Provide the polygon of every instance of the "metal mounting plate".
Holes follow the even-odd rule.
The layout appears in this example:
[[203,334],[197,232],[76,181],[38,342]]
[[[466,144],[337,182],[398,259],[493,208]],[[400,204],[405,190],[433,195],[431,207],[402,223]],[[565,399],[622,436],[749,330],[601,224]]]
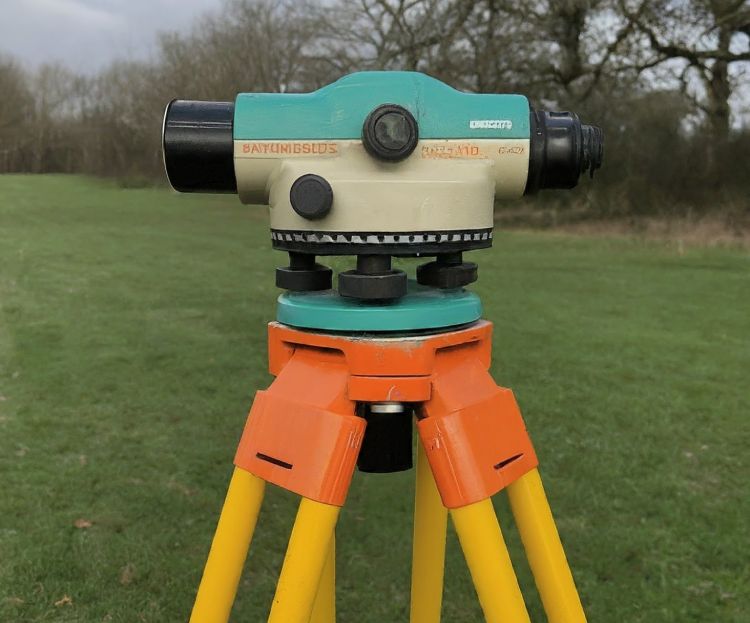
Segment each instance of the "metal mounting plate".
[[422,286],[410,280],[408,286],[408,293],[396,301],[379,303],[349,299],[341,296],[333,290],[301,293],[287,292],[278,297],[277,321],[295,327],[320,330],[352,332],[399,332],[446,328],[470,323],[480,319],[482,312],[481,301],[477,295],[464,289],[444,290]]

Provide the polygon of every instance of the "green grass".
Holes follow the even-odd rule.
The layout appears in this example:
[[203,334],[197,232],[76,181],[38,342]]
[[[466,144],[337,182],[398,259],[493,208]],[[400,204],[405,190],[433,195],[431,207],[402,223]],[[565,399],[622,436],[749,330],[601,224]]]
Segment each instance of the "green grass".
[[[0,176],[0,622],[186,621],[223,496],[235,448],[253,392],[267,384],[264,324],[274,316],[273,269],[284,257],[270,251],[264,211],[240,206],[233,198],[183,197],[159,190],[124,190],[80,178]],[[748,454],[750,443],[750,256],[742,250],[694,248],[680,254],[670,246],[626,240],[576,238],[551,234],[499,233],[493,250],[473,254],[480,264],[478,291],[495,326],[495,378],[515,390],[539,453],[548,493],[591,622],[745,622],[750,620],[750,510]],[[373,623],[408,620],[412,472],[393,475],[357,475],[339,526],[339,621]],[[266,614],[296,504],[294,496],[274,489],[269,493],[234,612],[234,621],[261,622]],[[475,622],[481,616],[454,534],[450,534],[444,621]],[[505,503],[497,505],[536,622],[544,620]],[[54,605],[68,595],[73,605]],[[93,525],[75,528],[80,518]]]

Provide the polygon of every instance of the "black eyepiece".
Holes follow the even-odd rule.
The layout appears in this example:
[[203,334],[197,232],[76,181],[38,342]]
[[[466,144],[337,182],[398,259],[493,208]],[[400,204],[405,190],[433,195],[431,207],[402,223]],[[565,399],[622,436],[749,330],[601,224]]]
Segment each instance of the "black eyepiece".
[[594,171],[601,167],[603,156],[603,131],[595,126],[582,124],[576,114],[568,112],[557,112],[539,111],[532,109],[530,114],[531,128],[531,138],[529,172],[525,193],[530,194],[542,189],[569,189],[576,186],[581,175],[588,171],[593,178]]
[[168,179],[174,189],[181,192],[236,193],[237,187],[234,169],[234,155],[233,132],[234,104],[230,102],[208,102],[176,100],[167,105],[164,118],[163,137],[164,163]]

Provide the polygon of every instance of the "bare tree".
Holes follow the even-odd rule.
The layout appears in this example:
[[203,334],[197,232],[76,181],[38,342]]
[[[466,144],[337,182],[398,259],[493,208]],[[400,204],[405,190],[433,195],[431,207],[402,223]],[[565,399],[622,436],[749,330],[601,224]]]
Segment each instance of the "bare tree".
[[24,167],[22,148],[28,140],[33,99],[27,78],[21,68],[13,59],[0,57],[0,124],[0,171],[16,170]]
[[313,60],[308,52],[315,46],[318,34],[317,21],[321,18],[304,2],[261,0],[226,0],[222,11],[205,17],[198,22],[191,33],[185,35],[174,33],[161,35],[159,62],[163,88],[195,98],[231,98],[239,91],[260,91],[271,92],[302,89],[317,81],[312,74]]
[[503,23],[511,23],[512,34],[503,38],[512,41],[512,53],[507,54],[509,62],[518,64],[516,72],[523,87],[539,97],[554,103],[579,107],[599,88],[602,80],[615,74],[618,60],[623,53],[633,30],[633,22],[621,14],[614,0],[494,0],[494,4],[501,10]]
[[328,57],[344,67],[350,68],[420,70],[435,73],[438,66],[445,68],[457,54],[456,46],[460,44],[466,23],[470,16],[477,11],[479,3],[468,0],[362,0],[350,1],[342,0],[325,12],[330,16],[328,33]]
[[69,136],[71,127],[79,117],[82,103],[81,96],[85,88],[85,79],[59,64],[48,64],[40,67],[31,77],[31,87],[35,95],[33,103],[33,116],[29,131],[32,142],[33,163],[31,168],[34,172],[57,171],[68,171],[74,166],[71,160],[75,141],[71,141]]
[[705,114],[713,141],[725,143],[730,136],[731,122],[730,96],[740,82],[747,80],[747,69],[750,62],[750,6],[746,0],[663,0],[651,1],[641,0],[636,4],[625,0],[621,0],[622,8],[636,26],[641,37],[643,51],[635,61],[635,68],[642,70],[673,63],[684,92],[692,97],[695,106]]
[[415,69],[428,72],[465,89],[487,92],[521,90],[546,100],[579,103],[589,97],[605,76],[611,74],[614,62],[633,30],[633,23],[620,14],[615,0],[360,0],[338,4],[338,18],[333,24],[335,49],[329,56],[337,59],[346,58],[345,68],[360,66],[387,69]]
[[13,59],[0,57],[0,92],[2,96],[0,100],[0,130],[4,130],[24,120],[24,111],[30,99],[30,94],[25,76],[19,65]]

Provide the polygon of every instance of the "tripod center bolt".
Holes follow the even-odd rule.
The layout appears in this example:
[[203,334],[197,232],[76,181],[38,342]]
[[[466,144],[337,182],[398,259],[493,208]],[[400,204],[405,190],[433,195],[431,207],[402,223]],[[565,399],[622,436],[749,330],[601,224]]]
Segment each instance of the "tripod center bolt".
[[307,174],[300,177],[292,184],[290,192],[290,202],[295,212],[304,218],[310,220],[317,220],[323,218],[330,212],[333,202],[333,191],[328,181],[319,175]]
[[391,162],[398,162],[408,157],[413,152],[417,145],[419,137],[418,124],[413,115],[404,107],[393,104],[386,104],[378,107],[371,112],[366,119],[363,126],[362,140],[365,148],[370,155],[380,160]]
[[374,403],[370,404],[370,412],[374,414],[394,414],[403,413],[406,408],[404,404],[399,402],[383,402],[379,403]]

